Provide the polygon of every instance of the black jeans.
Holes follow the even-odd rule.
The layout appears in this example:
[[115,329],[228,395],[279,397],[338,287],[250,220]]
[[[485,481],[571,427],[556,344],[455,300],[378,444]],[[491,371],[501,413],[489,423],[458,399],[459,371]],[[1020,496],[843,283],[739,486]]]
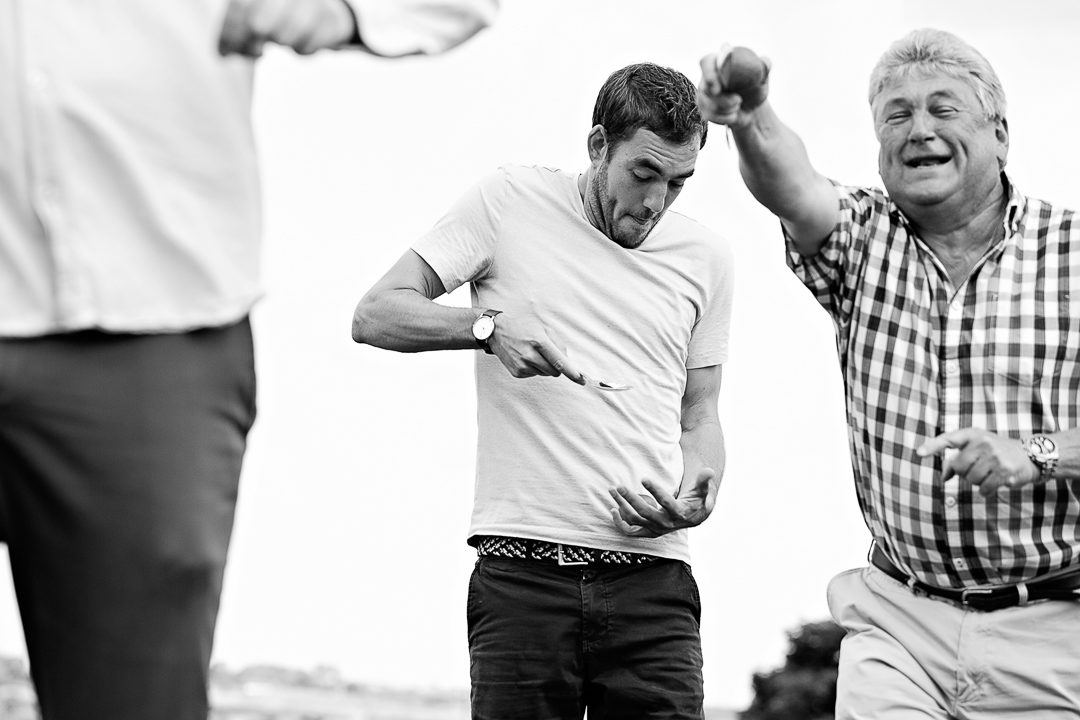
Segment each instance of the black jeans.
[[595,565],[563,567],[551,562],[483,557],[477,561],[469,586],[468,621],[472,687],[472,718],[480,720],[582,719],[587,708],[590,719],[703,718],[702,658],[699,633],[700,603],[697,586],[686,563],[663,559],[640,565]]

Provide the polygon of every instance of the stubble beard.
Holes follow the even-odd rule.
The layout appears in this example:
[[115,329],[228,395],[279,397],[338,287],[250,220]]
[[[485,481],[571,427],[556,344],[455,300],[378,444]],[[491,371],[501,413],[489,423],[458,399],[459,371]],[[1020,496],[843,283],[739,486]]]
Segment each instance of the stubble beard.
[[591,214],[601,222],[600,231],[617,244],[626,249],[635,249],[643,243],[652,228],[643,234],[629,237],[620,232],[615,222],[613,211],[615,203],[611,199],[608,193],[608,179],[607,162],[601,164],[592,179],[592,183],[587,194],[590,200]]

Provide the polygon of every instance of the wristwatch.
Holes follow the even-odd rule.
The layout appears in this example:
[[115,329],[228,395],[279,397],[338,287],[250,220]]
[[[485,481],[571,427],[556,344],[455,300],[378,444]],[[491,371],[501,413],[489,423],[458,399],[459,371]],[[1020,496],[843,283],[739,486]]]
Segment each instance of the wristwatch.
[[472,323],[472,333],[476,341],[477,345],[490,355],[493,352],[490,347],[490,340],[495,330],[495,324],[494,317],[502,311],[487,309]]
[[1047,482],[1053,480],[1057,464],[1059,460],[1059,452],[1055,441],[1046,435],[1036,435],[1024,442],[1023,447],[1031,461],[1039,468],[1040,472],[1039,482]]

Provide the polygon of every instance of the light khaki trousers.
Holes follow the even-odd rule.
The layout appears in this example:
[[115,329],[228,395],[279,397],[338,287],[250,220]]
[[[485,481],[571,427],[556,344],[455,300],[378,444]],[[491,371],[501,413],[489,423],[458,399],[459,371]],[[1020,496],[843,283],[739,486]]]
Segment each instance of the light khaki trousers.
[[1080,601],[1047,601],[989,612],[972,611],[945,601],[920,596],[873,567],[842,572],[829,583],[828,600],[834,620],[848,631],[841,645],[836,720],[900,720],[929,718],[944,720],[1051,720],[1080,718]]

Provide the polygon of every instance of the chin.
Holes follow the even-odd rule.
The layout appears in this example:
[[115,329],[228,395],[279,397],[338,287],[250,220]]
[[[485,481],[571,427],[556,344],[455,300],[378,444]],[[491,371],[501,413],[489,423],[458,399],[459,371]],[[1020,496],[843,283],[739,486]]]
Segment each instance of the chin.
[[629,249],[633,249],[641,245],[647,238],[654,226],[655,225],[651,225],[647,228],[643,228],[640,224],[630,221],[622,222],[622,227],[616,226],[616,231],[612,239],[621,246]]
[[951,188],[907,186],[899,193],[900,197],[906,198],[909,202],[913,202],[922,205],[933,205],[941,203],[947,200],[954,194]]
[[891,197],[902,202],[909,202],[921,205],[929,205],[936,204],[945,200],[952,194],[952,184],[935,181],[920,180],[918,181],[900,181],[892,184],[886,183],[886,187]]
[[640,246],[647,237],[647,233],[636,234],[618,233],[611,239],[617,244],[626,249],[634,249]]

